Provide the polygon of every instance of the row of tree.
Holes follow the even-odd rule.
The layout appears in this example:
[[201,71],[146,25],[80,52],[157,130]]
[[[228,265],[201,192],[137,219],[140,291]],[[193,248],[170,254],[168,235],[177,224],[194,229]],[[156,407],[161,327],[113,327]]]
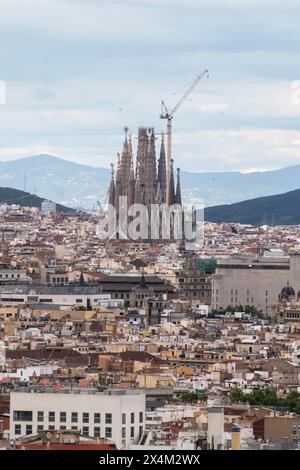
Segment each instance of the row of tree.
[[279,398],[275,390],[269,389],[260,390],[256,389],[249,393],[243,393],[240,389],[235,389],[231,394],[231,401],[236,403],[237,402],[248,403],[251,405],[258,405],[280,407],[286,408],[287,410],[298,413],[300,414],[300,394],[296,392],[291,392],[283,398]]

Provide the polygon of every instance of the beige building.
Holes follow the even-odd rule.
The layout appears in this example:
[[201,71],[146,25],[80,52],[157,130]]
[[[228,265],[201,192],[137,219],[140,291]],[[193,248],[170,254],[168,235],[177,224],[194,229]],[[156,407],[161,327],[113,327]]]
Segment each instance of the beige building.
[[250,305],[260,310],[266,315],[276,315],[276,305],[278,301],[278,297],[284,287],[290,287],[296,295],[300,289],[300,254],[296,253],[289,256],[272,256],[272,251],[271,254],[267,254],[257,257],[232,257],[228,259],[219,260],[212,282],[212,308],[217,309],[222,308],[226,309],[229,306],[246,305]]
[[253,429],[254,435],[256,439],[263,439],[264,441],[277,442],[281,442],[286,441],[290,443],[294,441],[299,439],[300,435],[300,417],[296,416],[284,415],[286,416],[267,416],[253,423]]

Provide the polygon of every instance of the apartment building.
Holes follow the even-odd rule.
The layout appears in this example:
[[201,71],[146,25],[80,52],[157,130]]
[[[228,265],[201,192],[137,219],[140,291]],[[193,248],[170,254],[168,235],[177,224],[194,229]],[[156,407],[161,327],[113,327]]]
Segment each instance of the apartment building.
[[73,391],[61,393],[45,393],[35,392],[30,394],[30,390],[25,392],[12,392],[10,398],[10,439],[16,439],[23,436],[37,434],[47,430],[54,431],[79,430],[83,436],[89,436],[103,438],[110,440],[116,444],[117,448],[126,448],[130,445],[138,443],[144,431],[145,413],[145,395],[142,391],[130,390],[115,390],[104,392],[97,392],[89,390],[77,392]]
[[0,287],[0,303],[4,306],[10,306],[26,304],[43,304],[67,306],[79,305],[87,308],[91,308],[100,305],[102,301],[106,301],[110,300],[110,294],[103,294],[101,287],[97,286],[45,286],[34,285],[30,286],[8,286],[4,288]]

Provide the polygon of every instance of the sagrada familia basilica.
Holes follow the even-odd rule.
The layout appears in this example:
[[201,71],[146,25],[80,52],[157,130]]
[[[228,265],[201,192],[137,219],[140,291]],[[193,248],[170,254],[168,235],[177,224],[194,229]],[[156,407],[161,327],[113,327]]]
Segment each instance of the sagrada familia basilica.
[[161,141],[159,157],[157,162],[156,153],[155,138],[154,128],[140,127],[138,131],[138,140],[136,162],[134,168],[134,162],[132,146],[132,136],[125,127],[125,140],[123,146],[122,155],[118,154],[118,162],[116,174],[112,163],[111,180],[108,195],[108,203],[115,207],[116,211],[118,212],[120,196],[127,196],[128,208],[134,204],[142,204],[149,208],[151,204],[166,204],[170,206],[177,204],[181,205],[180,169],[177,169],[177,183],[175,188],[172,159],[169,170],[167,166],[164,138],[164,134],[161,134]]

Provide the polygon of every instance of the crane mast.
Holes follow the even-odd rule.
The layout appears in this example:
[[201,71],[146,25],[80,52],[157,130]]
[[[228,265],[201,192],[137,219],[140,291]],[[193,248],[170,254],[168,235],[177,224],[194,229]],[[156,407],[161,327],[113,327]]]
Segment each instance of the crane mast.
[[206,69],[199,75],[198,75],[190,87],[186,91],[171,111],[169,111],[163,100],[161,103],[161,110],[160,119],[167,119],[167,204],[170,204],[169,197],[169,192],[171,172],[172,162],[172,122],[173,116],[197,85],[200,81],[206,74],[208,78],[208,70]]

